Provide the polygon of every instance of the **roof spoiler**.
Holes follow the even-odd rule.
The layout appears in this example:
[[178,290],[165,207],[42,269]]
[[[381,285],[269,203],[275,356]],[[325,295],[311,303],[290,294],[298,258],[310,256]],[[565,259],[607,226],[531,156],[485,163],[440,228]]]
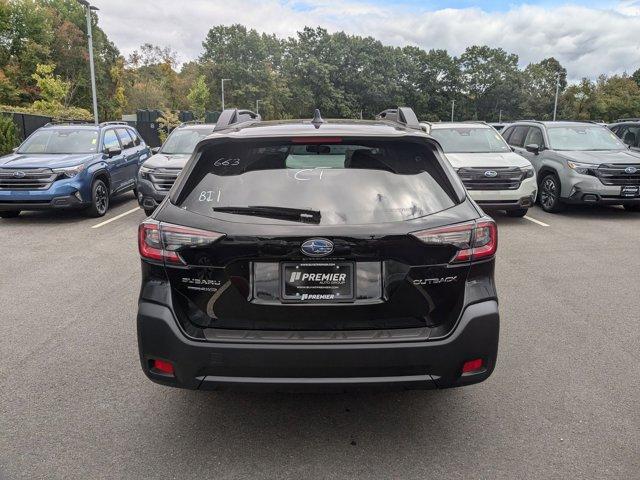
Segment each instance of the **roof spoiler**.
[[395,109],[387,109],[377,115],[375,119],[391,121],[412,129],[423,130],[414,111],[409,107],[399,107]]
[[226,129],[243,124],[249,124],[259,122],[261,121],[261,115],[249,110],[229,109],[225,109],[220,115],[213,130],[214,132]]

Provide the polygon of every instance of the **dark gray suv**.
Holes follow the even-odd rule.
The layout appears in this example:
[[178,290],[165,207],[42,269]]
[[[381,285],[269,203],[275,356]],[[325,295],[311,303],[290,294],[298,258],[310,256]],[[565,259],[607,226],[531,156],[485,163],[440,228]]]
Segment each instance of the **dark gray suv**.
[[632,151],[612,132],[604,126],[587,122],[558,121],[554,122],[519,121],[505,129],[503,135],[511,147],[530,161],[536,170],[539,184],[538,200],[544,211],[557,212],[562,210],[566,204],[577,203],[623,205],[627,210],[640,211],[640,153]]
[[631,118],[629,119],[620,119],[608,126],[632,151],[640,152],[640,118]]

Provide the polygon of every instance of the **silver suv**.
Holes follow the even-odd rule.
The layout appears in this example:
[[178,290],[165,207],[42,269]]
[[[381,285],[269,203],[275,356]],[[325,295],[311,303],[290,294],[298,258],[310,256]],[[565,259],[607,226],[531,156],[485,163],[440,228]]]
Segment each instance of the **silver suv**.
[[568,203],[623,205],[627,210],[640,211],[640,153],[632,151],[612,132],[604,126],[587,122],[559,121],[555,122],[519,121],[505,129],[503,135],[507,142],[515,151],[529,160],[536,170],[539,184],[538,200],[544,210],[550,212],[560,212]]

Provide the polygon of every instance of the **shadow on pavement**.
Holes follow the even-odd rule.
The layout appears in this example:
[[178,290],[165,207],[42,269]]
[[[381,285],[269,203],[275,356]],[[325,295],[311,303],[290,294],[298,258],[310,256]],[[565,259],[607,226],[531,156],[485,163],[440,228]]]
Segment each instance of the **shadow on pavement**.
[[[93,218],[86,216],[83,209],[53,210],[31,211],[23,211],[18,218],[0,218],[0,226],[7,225],[13,225],[38,224],[42,225],[53,224],[74,224],[89,220],[99,222],[101,218]],[[114,214],[112,210],[136,199],[130,191],[121,195],[111,198],[109,210],[102,219],[107,219]]]

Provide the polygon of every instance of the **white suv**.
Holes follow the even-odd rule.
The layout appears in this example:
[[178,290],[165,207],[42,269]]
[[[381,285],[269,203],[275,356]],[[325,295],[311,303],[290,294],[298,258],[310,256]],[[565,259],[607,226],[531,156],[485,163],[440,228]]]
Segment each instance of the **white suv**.
[[537,182],[534,168],[528,160],[513,152],[500,134],[491,126],[482,122],[466,122],[462,123],[422,123],[422,128],[440,143],[449,161],[457,172],[472,198],[484,209],[505,210],[508,216],[519,217],[526,215],[528,208],[534,204],[537,193]]

